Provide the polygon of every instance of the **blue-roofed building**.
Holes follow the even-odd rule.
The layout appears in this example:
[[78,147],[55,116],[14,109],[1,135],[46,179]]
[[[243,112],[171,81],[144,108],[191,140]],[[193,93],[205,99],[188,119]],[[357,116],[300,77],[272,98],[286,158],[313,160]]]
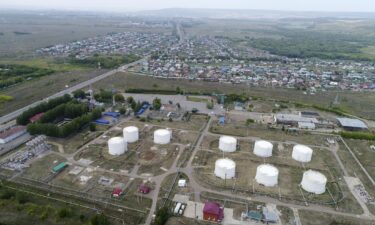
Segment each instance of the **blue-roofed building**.
[[108,116],[116,118],[120,117],[120,113],[116,112],[104,112],[103,116],[104,114],[104,116]]
[[225,117],[223,116],[222,115],[219,119],[219,123],[220,125],[224,125],[225,123]]
[[104,125],[109,125],[110,123],[110,121],[103,119],[99,119],[95,120],[96,125],[97,124]]

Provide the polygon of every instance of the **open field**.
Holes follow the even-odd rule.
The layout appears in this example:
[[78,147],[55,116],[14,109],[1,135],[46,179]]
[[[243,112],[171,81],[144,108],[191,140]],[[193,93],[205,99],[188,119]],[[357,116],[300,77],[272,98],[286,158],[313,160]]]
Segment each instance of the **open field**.
[[346,139],[345,140],[345,141],[355,154],[362,164],[373,178],[375,178],[375,150],[371,150],[370,147],[371,145],[375,145],[375,141],[360,140]]
[[[11,56],[23,54],[29,54],[36,49],[53,45],[87,38],[99,35],[104,35],[111,32],[138,31],[171,32],[161,28],[139,28],[125,22],[128,19],[120,16],[94,15],[90,14],[72,15],[63,12],[47,13],[40,14],[36,13],[29,13],[9,12],[1,11],[2,19],[0,23],[2,28],[0,38],[0,56]],[[22,32],[26,34],[21,35],[13,32]]]
[[[162,90],[176,90],[177,87],[186,92],[191,92],[203,94],[206,93],[245,93],[251,96],[260,97],[264,99],[275,99],[281,101],[288,101],[309,104],[314,104],[323,107],[329,107],[339,93],[340,102],[337,106],[357,116],[369,119],[375,120],[375,111],[369,109],[375,108],[375,95],[368,94],[367,92],[341,92],[333,91],[319,92],[315,95],[304,95],[302,91],[291,89],[273,88],[251,87],[245,84],[239,85],[228,84],[213,82],[178,80],[159,79],[149,76],[136,75],[129,73],[118,73],[93,85],[94,88],[99,89],[101,88],[108,89],[113,87],[119,90],[125,90],[131,88],[136,88]],[[154,87],[156,83],[157,88]]]
[[0,91],[0,95],[8,95],[13,97],[13,101],[6,102],[0,105],[0,115],[4,115],[29,104],[35,101],[37,101],[66,88],[66,85],[71,86],[93,78],[105,72],[104,70],[91,70],[89,71],[75,71],[62,73],[58,73],[51,75],[38,79],[34,79],[30,81],[22,83],[13,87],[7,88]]
[[[312,161],[306,164],[302,164],[297,162],[291,158],[293,145],[282,143],[274,144],[273,156],[269,158],[263,159],[256,156],[252,153],[254,142],[249,140],[239,140],[239,150],[233,153],[226,153],[224,157],[228,157],[236,162],[236,178],[225,180],[218,178],[213,174],[216,159],[223,158],[223,154],[218,148],[218,138],[211,136],[205,136],[201,149],[198,153],[193,163],[197,167],[195,170],[196,178],[205,185],[214,186],[219,189],[224,190],[235,189],[241,192],[249,194],[253,193],[271,196],[275,198],[281,198],[282,200],[300,203],[304,202],[304,198],[309,202],[326,205],[334,206],[334,201],[338,201],[338,207],[340,211],[362,213],[355,200],[340,177],[344,176],[330,151],[325,149],[314,147],[314,153]],[[321,195],[313,195],[306,192],[299,187],[304,170],[312,169],[325,174],[328,180],[327,187],[335,199],[333,200],[328,192]],[[254,181],[257,166],[264,163],[269,163],[275,166],[279,169],[279,183],[277,187],[265,187],[258,184]]]
[[301,223],[304,225],[332,225],[336,224],[349,225],[372,225],[373,221],[362,220],[359,218],[353,218],[341,216],[337,216],[325,213],[314,212],[305,210],[299,210],[300,220],[301,218]]
[[35,180],[42,180],[52,173],[52,168],[62,162],[66,162],[65,158],[62,157],[54,153],[52,153],[40,158],[38,158],[33,161],[30,166],[22,175],[22,176]]
[[[70,153],[75,153],[80,147],[94,139],[104,133],[104,131],[109,127],[101,126],[97,125],[97,131],[93,132],[89,131],[88,127],[77,134],[76,134],[67,138],[62,139],[60,138],[49,138],[49,142],[56,143],[62,145],[64,152],[62,153],[72,154]],[[56,149],[59,150],[61,149]]]

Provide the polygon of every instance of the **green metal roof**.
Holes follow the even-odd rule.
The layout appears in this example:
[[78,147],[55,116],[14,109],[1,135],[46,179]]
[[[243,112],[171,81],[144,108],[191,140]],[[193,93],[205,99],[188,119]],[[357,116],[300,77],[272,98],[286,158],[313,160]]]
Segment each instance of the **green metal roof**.
[[59,171],[67,166],[67,163],[65,162],[63,162],[61,163],[54,167],[53,167],[52,171],[53,169],[53,172],[59,172]]

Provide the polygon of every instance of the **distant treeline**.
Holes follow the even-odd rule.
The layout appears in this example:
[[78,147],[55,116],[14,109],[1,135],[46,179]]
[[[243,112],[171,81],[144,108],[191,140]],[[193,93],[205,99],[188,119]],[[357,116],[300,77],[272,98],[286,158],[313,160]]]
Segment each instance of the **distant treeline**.
[[248,44],[252,47],[268,51],[273,54],[290,57],[291,58],[307,58],[314,57],[326,59],[337,59],[360,60],[370,61],[375,59],[367,55],[362,53],[362,48],[375,44],[373,38],[358,35],[348,34],[337,34],[333,32],[326,32],[310,31],[298,29],[283,29],[281,28],[271,34],[275,35],[279,35],[283,38],[256,38],[246,37]]
[[49,75],[55,72],[55,71],[49,69],[33,67],[22,65],[12,64],[8,65],[4,64],[0,64],[0,89],[3,88],[22,82],[27,79],[31,78],[35,78],[44,76]]
[[31,122],[28,120],[33,116],[39,113],[44,112],[45,112],[56,107],[60,105],[68,102],[72,100],[72,99],[68,94],[64,95],[64,96],[52,99],[47,102],[44,102],[36,106],[29,109],[24,112],[19,116],[18,116],[16,120],[18,125],[26,125]]
[[16,35],[28,35],[32,33],[26,32],[16,31],[12,32]]
[[110,69],[115,68],[121,65],[130,63],[136,61],[140,59],[138,56],[134,55],[100,55],[96,54],[93,56],[82,59],[80,59],[73,57],[68,58],[69,63],[79,65],[85,65],[89,67],[98,67],[99,63],[101,68]]

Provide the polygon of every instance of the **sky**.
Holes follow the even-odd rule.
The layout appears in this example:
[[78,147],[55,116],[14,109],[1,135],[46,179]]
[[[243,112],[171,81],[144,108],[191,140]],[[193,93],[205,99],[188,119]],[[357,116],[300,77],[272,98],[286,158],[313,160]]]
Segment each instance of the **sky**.
[[0,9],[10,8],[27,9],[47,9],[70,10],[99,11],[117,11],[115,12],[128,11],[151,10],[167,8],[213,8],[236,9],[263,9],[267,10],[300,11],[321,11],[344,12],[375,12],[375,0],[0,0]]

